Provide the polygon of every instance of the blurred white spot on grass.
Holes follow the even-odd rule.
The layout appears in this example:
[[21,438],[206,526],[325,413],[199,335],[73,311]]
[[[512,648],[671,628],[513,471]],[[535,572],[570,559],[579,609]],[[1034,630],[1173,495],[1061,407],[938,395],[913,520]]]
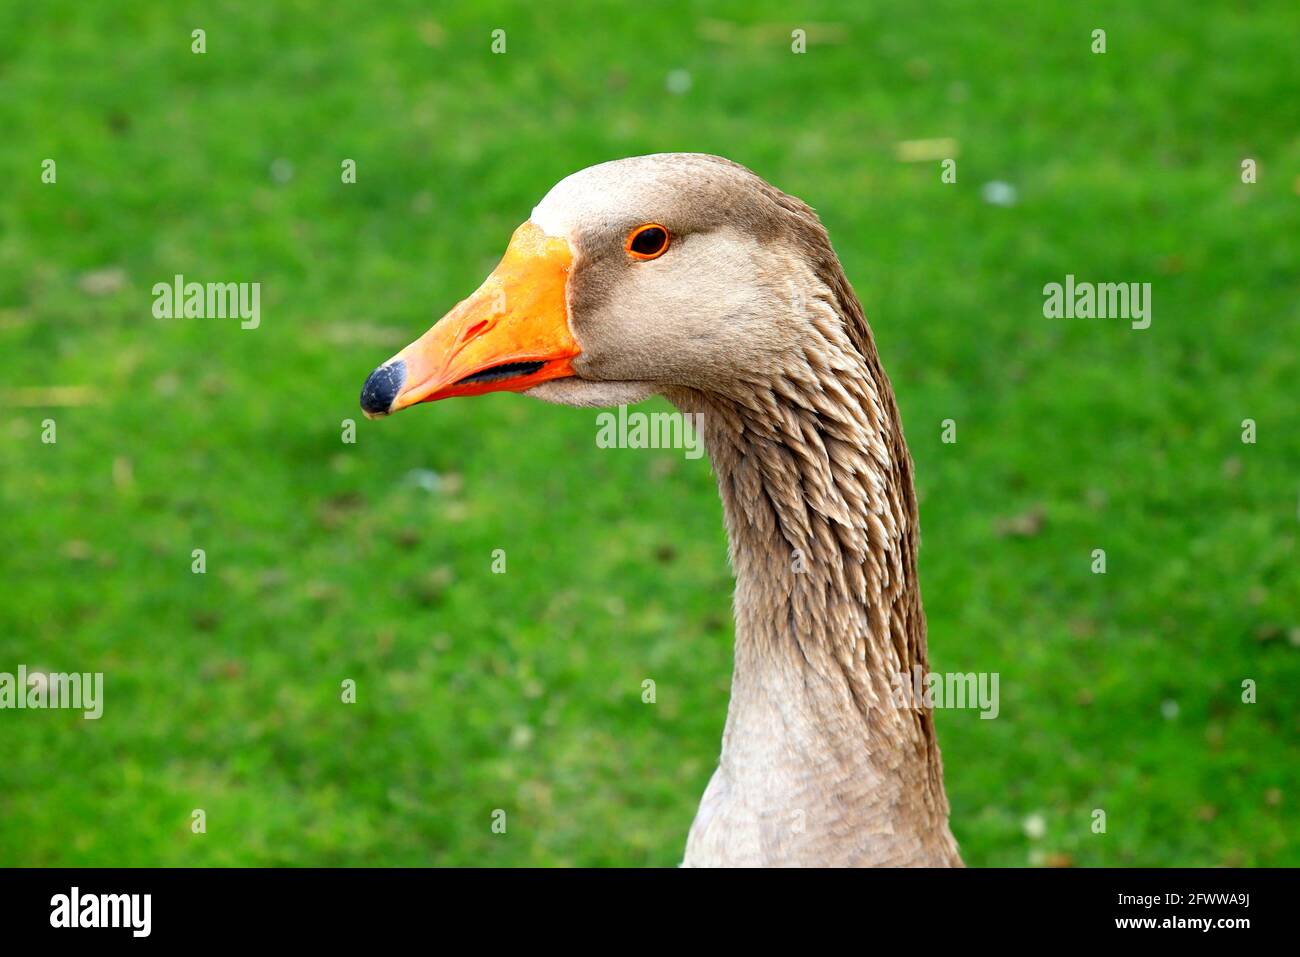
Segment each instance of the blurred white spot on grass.
[[1045,817],[1040,813],[1033,813],[1025,818],[1022,823],[1023,830],[1027,837],[1033,840],[1041,840],[1046,834],[1047,827]]
[[1002,181],[991,181],[984,184],[981,188],[981,197],[987,203],[998,206],[1007,207],[1015,205],[1018,200],[1018,190],[1012,185]]
[[277,158],[272,163],[270,169],[270,174],[273,181],[280,184],[287,183],[293,179],[294,173],[294,166],[288,159],[282,158]]
[[682,95],[688,92],[692,85],[692,78],[690,73],[683,69],[676,69],[667,74],[665,85],[668,92],[677,95]]
[[1170,699],[1166,699],[1161,704],[1160,708],[1162,716],[1167,720],[1172,721],[1178,717],[1180,709],[1177,701]]
[[527,748],[534,738],[534,733],[531,727],[524,725],[519,725],[512,729],[510,739],[510,743],[513,748],[520,750]]
[[416,468],[409,471],[405,477],[406,483],[430,493],[437,493],[441,487],[442,483],[441,476],[433,470]]
[[80,278],[78,283],[80,290],[90,296],[99,297],[110,295],[120,290],[125,284],[126,276],[122,269],[115,267],[110,267],[85,273]]

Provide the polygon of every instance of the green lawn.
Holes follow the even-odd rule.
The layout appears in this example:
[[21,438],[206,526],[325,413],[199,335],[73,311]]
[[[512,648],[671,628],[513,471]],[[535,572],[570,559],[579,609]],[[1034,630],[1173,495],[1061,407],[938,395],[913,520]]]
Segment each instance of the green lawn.
[[[598,450],[595,414],[503,395],[441,403],[374,424],[360,418],[356,398],[365,375],[476,286],[537,200],[564,174],[605,159],[664,150],[703,150],[733,157],[819,209],[868,313],[899,397],[922,499],[921,574],[936,670],[1000,672],[1001,716],[939,712],[954,831],[970,865],[1300,865],[1300,560],[1300,129],[1295,2],[1094,4],[823,3],[806,13],[777,0],[700,4],[651,4],[318,4],[8,3],[0,11],[0,667],[105,672],[105,715],[0,710],[0,864],[674,865],[718,751],[731,669],[730,579],[709,465],[670,451]],[[1042,286],[1065,277],[1153,283],[1153,324],[1043,318]],[[153,318],[151,286],[179,272],[196,281],[260,281],[262,324]],[[948,137],[958,144],[958,183],[941,183],[939,161],[900,162],[898,142]],[[1015,187],[1012,206],[981,198],[991,180]],[[809,30],[807,54],[790,52],[790,30]],[[1242,159],[1258,160],[1258,183],[1241,183]],[[1107,29],[1107,53],[1090,52],[1092,29]],[[191,574],[192,549],[206,550],[207,574]],[[207,53],[190,52],[192,29],[206,29]],[[1090,573],[1094,548],[1106,549],[1107,574]],[[339,182],[344,158],[357,161],[357,183]],[[490,573],[495,548],[507,550],[507,574]],[[641,703],[643,679],[657,681],[657,704]],[[957,443],[940,442],[942,420],[957,421]],[[206,810],[207,834],[190,832],[194,808]],[[1257,682],[1257,704],[1241,703],[1242,680]],[[57,161],[57,183],[41,183],[43,159]],[[508,812],[507,834],[491,832],[495,808]],[[1107,833],[1091,833],[1093,809],[1106,810]],[[1258,443],[1241,442],[1244,418],[1257,422]],[[506,30],[507,53],[489,51],[495,28]],[[346,678],[357,681],[357,703],[339,701]]]

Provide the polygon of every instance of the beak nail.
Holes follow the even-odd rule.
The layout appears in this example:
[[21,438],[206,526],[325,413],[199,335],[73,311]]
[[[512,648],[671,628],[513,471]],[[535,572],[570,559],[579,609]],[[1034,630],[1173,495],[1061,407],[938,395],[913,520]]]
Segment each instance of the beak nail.
[[364,384],[360,397],[360,406],[367,416],[374,417],[388,414],[394,400],[403,387],[406,377],[406,366],[404,361],[398,360],[379,367],[371,373]]

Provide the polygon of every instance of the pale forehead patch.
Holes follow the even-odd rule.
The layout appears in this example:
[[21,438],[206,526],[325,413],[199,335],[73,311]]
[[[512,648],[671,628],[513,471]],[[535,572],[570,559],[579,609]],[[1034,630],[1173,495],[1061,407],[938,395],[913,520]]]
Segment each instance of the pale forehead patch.
[[548,235],[567,239],[573,236],[580,226],[612,222],[650,212],[647,207],[662,193],[664,174],[669,171],[680,154],[657,154],[606,162],[573,173],[556,184],[533,210],[529,219]]
[[549,236],[563,238],[570,236],[586,205],[584,197],[593,192],[583,180],[589,168],[570,175],[555,185],[532,211],[529,220]]

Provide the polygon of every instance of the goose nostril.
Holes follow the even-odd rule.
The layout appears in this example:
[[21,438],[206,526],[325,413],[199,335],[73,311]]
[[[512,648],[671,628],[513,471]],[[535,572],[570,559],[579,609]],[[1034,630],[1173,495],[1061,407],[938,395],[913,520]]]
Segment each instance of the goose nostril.
[[480,334],[489,326],[489,320],[482,320],[469,328],[461,335],[461,343],[466,343]]

